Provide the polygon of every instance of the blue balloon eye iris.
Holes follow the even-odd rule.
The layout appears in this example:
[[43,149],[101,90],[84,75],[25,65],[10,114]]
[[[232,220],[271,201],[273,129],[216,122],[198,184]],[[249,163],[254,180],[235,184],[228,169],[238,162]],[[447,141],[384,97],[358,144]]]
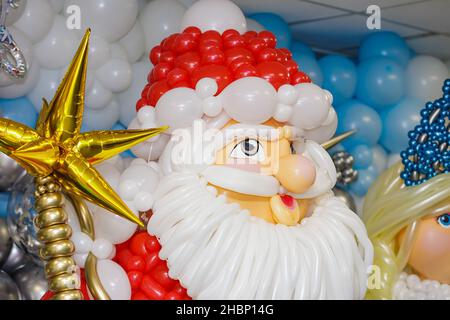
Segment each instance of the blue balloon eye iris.
[[440,225],[445,228],[450,228],[450,214],[444,214],[440,216],[439,216],[437,220]]

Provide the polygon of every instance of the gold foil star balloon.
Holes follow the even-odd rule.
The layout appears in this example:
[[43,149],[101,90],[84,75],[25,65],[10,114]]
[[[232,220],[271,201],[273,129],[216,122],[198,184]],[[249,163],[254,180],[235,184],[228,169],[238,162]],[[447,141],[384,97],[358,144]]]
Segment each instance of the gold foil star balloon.
[[84,100],[90,30],[88,30],[85,35],[77,52],[64,78],[51,102],[44,101],[35,130],[24,125],[7,119],[0,119],[0,150],[18,162],[32,175],[39,177],[53,176],[67,192],[75,194],[139,225],[143,224],[93,166],[93,165],[120,153],[139,143],[144,141],[162,132],[167,128],[140,130],[97,131],[86,133],[80,133],[84,106]]

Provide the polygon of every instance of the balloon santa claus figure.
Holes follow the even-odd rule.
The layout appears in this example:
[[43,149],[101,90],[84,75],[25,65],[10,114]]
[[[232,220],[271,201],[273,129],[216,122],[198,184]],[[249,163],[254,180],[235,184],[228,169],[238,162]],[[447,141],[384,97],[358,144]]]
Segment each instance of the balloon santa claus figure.
[[[182,31],[165,39],[149,53],[153,66],[137,106],[137,115],[129,128],[148,128],[168,124],[169,131],[134,147],[133,152],[140,158],[133,161],[118,180],[118,193],[141,214],[147,229],[135,232],[135,226],[126,236],[111,242],[116,245],[115,257],[110,261],[123,271],[114,274],[126,275],[128,284],[123,284],[126,294],[117,298],[148,299],[359,299],[365,296],[368,270],[372,262],[373,250],[362,221],[331,191],[336,181],[335,167],[323,145],[333,137],[337,126],[337,117],[332,105],[332,95],[311,82],[308,76],[300,71],[289,50],[277,47],[274,35],[266,30],[258,33],[247,29],[244,15],[234,3],[226,0],[200,0],[187,10],[182,22]],[[117,237],[120,223],[98,225],[102,238]],[[106,290],[114,290],[114,277],[109,277],[103,284]],[[142,192],[150,182],[151,192]],[[105,272],[99,272],[100,278],[106,278]]]

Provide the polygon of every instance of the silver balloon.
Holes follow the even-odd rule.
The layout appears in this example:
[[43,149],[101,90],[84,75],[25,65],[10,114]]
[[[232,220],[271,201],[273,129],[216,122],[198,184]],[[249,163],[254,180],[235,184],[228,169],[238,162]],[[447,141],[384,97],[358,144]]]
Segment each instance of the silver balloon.
[[7,259],[10,253],[12,245],[12,240],[9,235],[6,219],[0,218],[0,269],[4,263]]
[[7,215],[8,228],[10,235],[16,245],[31,256],[37,263],[41,263],[38,254],[42,244],[36,239],[37,233],[33,222],[37,214],[34,208],[34,179],[29,175],[24,175],[15,183],[12,189],[10,200],[8,206],[8,217]]
[[355,201],[352,196],[352,195],[345,191],[337,187],[336,186],[333,190],[334,193],[336,197],[342,200],[352,211],[356,213],[357,211]]
[[30,262],[23,267],[16,271],[12,276],[15,282],[19,289],[21,296],[23,300],[40,300],[47,290],[48,286],[43,267],[38,265],[34,262]]
[[21,249],[15,244],[13,244],[9,255],[7,259],[4,263],[2,267],[3,270],[11,274],[25,265],[30,261],[30,256],[28,255]]
[[20,177],[26,173],[23,168],[17,164],[17,162],[4,154],[0,152],[0,192],[10,191],[13,185],[18,179]]
[[0,300],[18,300],[20,299],[20,295],[18,287],[7,273],[1,270],[0,271]]

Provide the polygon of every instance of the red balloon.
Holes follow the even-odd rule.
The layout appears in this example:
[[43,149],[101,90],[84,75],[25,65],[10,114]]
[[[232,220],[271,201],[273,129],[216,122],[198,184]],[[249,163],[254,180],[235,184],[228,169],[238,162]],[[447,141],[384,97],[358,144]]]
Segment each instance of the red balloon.
[[223,41],[224,47],[228,49],[231,48],[241,47],[244,46],[245,42],[245,39],[240,35],[230,35],[229,37],[224,39]]
[[240,36],[240,34],[237,30],[233,29],[227,29],[229,30],[225,30],[222,34],[222,39],[224,40],[230,37],[236,36]]
[[244,77],[257,76],[258,76],[258,71],[256,67],[248,63],[245,63],[240,66],[237,69],[234,73],[235,79],[239,79]]
[[186,80],[187,81],[182,81],[175,83],[172,87],[172,88],[176,88],[185,87],[190,88],[192,87],[190,82]]
[[141,285],[144,274],[142,272],[136,271],[131,271],[127,273],[130,284],[132,289],[138,289],[140,286]]
[[147,104],[146,100],[145,100],[141,98],[141,99],[138,100],[136,104],[136,111],[138,111],[143,107],[147,105]]
[[202,52],[201,59],[201,64],[205,65],[208,64],[223,64],[225,61],[225,55],[223,51],[217,48],[214,48],[214,47]]
[[195,40],[198,40],[201,34],[201,30],[197,27],[193,26],[192,26],[185,28],[182,33],[191,34]]
[[221,49],[222,47],[222,42],[218,42],[213,40],[207,40],[200,41],[198,47],[199,52],[202,53],[211,49]]
[[189,73],[192,73],[192,71],[199,67],[201,59],[199,54],[196,52],[191,52],[188,52],[181,55],[176,58],[174,63],[176,67],[181,68],[185,70]]
[[277,61],[284,64],[284,63],[288,61],[288,57],[282,50],[278,49],[276,51],[277,57],[276,61]]
[[163,262],[163,261],[159,259],[158,255],[159,251],[157,252],[153,252],[146,255],[144,259],[146,264],[145,271],[147,273],[154,269],[156,266]]
[[186,81],[188,78],[188,73],[184,69],[178,68],[174,68],[174,69],[170,71],[167,75],[167,82],[169,86],[173,88],[175,85],[183,81]]
[[165,62],[166,63],[173,64],[175,59],[175,54],[171,51],[166,51],[162,52],[159,59],[159,63]]
[[218,94],[233,80],[229,71],[227,67],[219,65],[205,65],[193,71],[191,78],[192,87],[194,87],[200,79],[207,77],[214,79],[218,85]]
[[194,38],[191,34],[187,33],[182,33],[177,36],[174,41],[173,46],[173,50],[178,53],[182,53],[193,50],[196,46],[197,44]]
[[179,34],[178,33],[174,33],[176,34],[173,34],[168,37],[161,42],[161,46],[164,52],[165,51],[173,50],[173,45],[175,41]]
[[310,77],[306,74],[300,71],[291,76],[291,84],[293,85],[301,83],[312,83],[312,81]]
[[141,291],[151,300],[161,300],[165,297],[166,291],[162,285],[161,285],[148,275],[144,275],[141,286]]
[[166,80],[162,80],[152,84],[148,92],[146,99],[151,106],[156,106],[156,104],[159,99],[163,94],[169,90],[171,89],[168,85]]
[[278,56],[277,54],[277,50],[273,48],[264,48],[259,52],[257,60],[261,63],[261,62],[272,61],[276,61]]
[[292,58],[292,53],[289,49],[285,48],[279,48],[281,49],[277,49],[283,52],[286,56],[287,60],[291,60]]
[[258,72],[262,78],[266,79],[269,82],[277,89],[284,84],[288,84],[290,79],[289,80],[289,75],[286,67],[282,64],[278,62],[271,61],[269,62],[264,62],[258,65],[257,68]]
[[298,64],[293,60],[290,60],[284,63],[288,71],[288,74],[291,76],[297,73],[299,70]]
[[153,69],[152,74],[152,79],[153,81],[157,81],[165,79],[167,75],[172,68],[171,64],[170,64],[166,62],[160,62],[162,63],[158,63]]
[[144,232],[139,232],[131,239],[129,244],[129,248],[132,254],[141,256],[145,256],[147,254],[147,250],[145,244],[146,241],[148,236],[148,233]]
[[253,63],[254,61],[254,57],[251,51],[248,50],[242,47],[238,47],[238,48],[227,49],[225,53],[226,59],[227,66],[228,65],[232,64],[235,60],[239,59],[246,62]]
[[153,279],[154,279],[165,288],[170,290],[175,287],[178,281],[171,279],[168,274],[168,270],[166,265],[164,264],[160,264],[153,270],[151,274]]
[[219,32],[218,32],[214,30],[208,30],[200,35],[199,41],[201,42],[203,41],[210,40],[208,41],[222,42],[222,38]]
[[145,294],[140,291],[136,291],[138,292],[133,293],[131,297],[131,300],[149,300],[149,299]]
[[246,59],[244,58],[238,58],[234,60],[233,61],[229,66],[228,66],[233,73],[237,73],[236,72],[241,66],[245,64],[250,65],[254,65]]
[[246,44],[248,44],[250,40],[257,37],[257,32],[253,31],[248,31],[244,33],[243,37],[245,41]]
[[276,46],[276,38],[273,33],[269,32],[271,31],[265,31],[265,30],[258,33],[258,38],[259,38],[265,41],[265,42],[269,48],[275,48]]
[[262,50],[263,49],[267,47],[267,43],[262,39],[257,37],[252,39],[251,39],[248,44],[247,47],[250,51],[256,54]]
[[155,65],[159,63],[162,52],[162,49],[160,45],[157,45],[150,51],[149,58],[153,65]]

